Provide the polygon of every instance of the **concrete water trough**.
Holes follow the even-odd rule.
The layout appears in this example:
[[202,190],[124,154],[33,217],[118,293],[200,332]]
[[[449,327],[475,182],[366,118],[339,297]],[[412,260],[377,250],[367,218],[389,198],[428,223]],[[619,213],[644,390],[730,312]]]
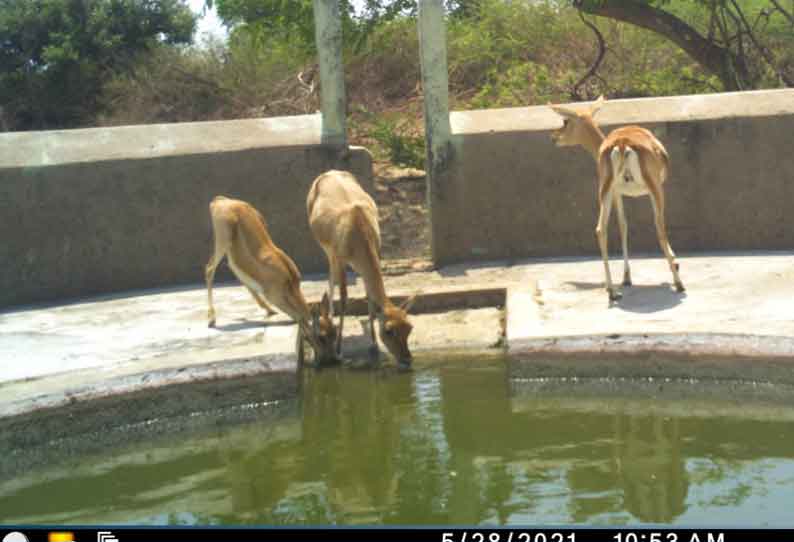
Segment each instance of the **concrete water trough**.
[[[602,271],[599,259],[531,260],[450,266],[430,271],[407,272],[387,278],[388,294],[396,301],[418,292],[412,316],[414,327],[410,342],[418,369],[438,358],[482,356],[507,353],[514,378],[648,377],[713,379],[794,384],[794,252],[683,256],[680,265],[689,290],[681,295],[670,288],[663,258],[636,258],[634,287],[625,290],[623,300],[609,309],[600,280]],[[298,393],[298,365],[294,350],[296,327],[282,314],[267,319],[241,286],[230,284],[216,289],[217,329],[206,326],[206,292],[203,286],[106,296],[58,306],[28,306],[0,312],[0,418],[91,400],[177,385],[218,380],[233,381],[267,374],[270,385],[259,387],[258,400],[272,400]],[[362,281],[354,279],[345,331],[345,356],[364,359],[369,340]],[[328,285],[323,276],[304,281],[303,289],[309,300],[318,300]],[[382,347],[382,368],[395,365]]]

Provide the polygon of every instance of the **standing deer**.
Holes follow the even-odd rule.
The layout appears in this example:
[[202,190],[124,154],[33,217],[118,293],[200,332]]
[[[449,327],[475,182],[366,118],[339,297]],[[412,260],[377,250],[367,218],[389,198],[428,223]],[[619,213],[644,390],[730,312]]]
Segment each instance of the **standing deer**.
[[235,275],[269,316],[275,313],[266,299],[296,321],[299,327],[296,349],[301,363],[304,356],[304,339],[309,341],[314,351],[314,358],[317,365],[335,361],[334,347],[336,342],[336,330],[330,315],[330,303],[326,294],[320,304],[310,310],[300,288],[301,275],[293,260],[274,244],[268,232],[266,221],[256,209],[244,201],[218,196],[209,205],[214,235],[214,252],[206,267],[205,274],[208,296],[208,326],[214,328],[216,320],[212,289],[215,272],[223,257],[227,256],[229,265]]
[[391,302],[386,294],[380,267],[379,253],[381,242],[378,221],[378,212],[375,202],[360,186],[355,177],[348,172],[332,170],[317,177],[310,188],[307,199],[307,209],[310,227],[314,237],[325,252],[329,263],[329,293],[332,301],[336,282],[340,287],[340,316],[336,352],[340,357],[343,326],[347,300],[346,265],[350,265],[363,279],[368,300],[371,343],[370,352],[373,357],[377,357],[378,349],[374,328],[374,318],[378,318],[380,339],[402,367],[409,367],[413,359],[407,341],[413,327],[406,316],[415,299],[414,295],[398,307]]
[[590,152],[597,164],[599,215],[596,232],[605,269],[606,285],[610,301],[615,301],[623,297],[613,286],[608,260],[607,231],[612,205],[616,206],[624,260],[624,286],[632,285],[628,256],[628,240],[627,227],[622,196],[636,197],[648,195],[653,207],[658,240],[672,272],[676,290],[682,293],[685,289],[678,273],[679,268],[667,236],[664,211],[665,207],[663,184],[668,176],[670,168],[669,157],[662,143],[649,131],[638,126],[626,126],[615,129],[606,138],[592,118],[603,105],[605,99],[601,96],[590,108],[580,112],[562,106],[549,104],[552,109],[563,118],[563,127],[552,132],[551,136],[557,146],[580,146]]

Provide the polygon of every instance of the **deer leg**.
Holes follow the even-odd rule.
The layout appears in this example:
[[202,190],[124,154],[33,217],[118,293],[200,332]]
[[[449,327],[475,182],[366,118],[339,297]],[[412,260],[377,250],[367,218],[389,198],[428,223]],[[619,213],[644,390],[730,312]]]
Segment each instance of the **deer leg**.
[[614,199],[621,238],[622,248],[624,263],[624,271],[623,286],[631,286],[632,284],[631,276],[628,253],[628,237],[627,224],[623,202],[623,197],[616,193]]
[[265,298],[246,285],[247,289],[254,299],[259,306],[266,311],[268,317],[276,314],[276,311],[266,302]]
[[340,292],[340,319],[337,342],[337,355],[341,357],[341,348],[343,332],[344,318],[346,310],[347,292],[347,287],[345,270],[343,265],[337,262],[336,272],[338,276]]
[[[305,363],[305,338],[303,326],[299,322],[298,326],[296,338],[296,351],[298,367],[299,369],[302,368]],[[315,353],[315,365],[317,360],[316,351]]]
[[207,287],[208,303],[208,327],[214,327],[216,322],[216,317],[214,307],[212,290],[216,269],[222,260],[225,254],[225,249],[228,244],[224,244],[225,239],[220,231],[215,231],[215,248],[213,254],[205,268],[205,279]]
[[604,265],[606,288],[608,292],[610,301],[615,301],[621,298],[621,294],[615,290],[612,281],[609,264],[607,231],[613,198],[613,190],[609,190],[609,192],[601,198],[600,207],[599,218],[595,233],[598,239],[601,254]]
[[328,253],[329,267],[328,288],[328,292],[330,304],[329,311],[329,318],[333,319],[334,311],[334,305],[333,301],[334,299],[335,277],[337,265],[335,259]]
[[669,242],[666,231],[666,226],[664,212],[664,195],[660,188],[657,193],[651,192],[651,201],[653,206],[657,236],[662,250],[667,260],[672,273],[676,291],[680,292],[684,292],[685,288],[679,276],[679,266],[675,259],[675,255]]
[[369,349],[369,354],[371,362],[376,362],[379,357],[379,351],[377,339],[375,333],[375,328],[374,323],[376,315],[375,312],[375,304],[368,295],[368,310],[370,329],[372,343]]
[[207,287],[208,303],[208,327],[215,327],[216,318],[213,301],[213,297],[212,288],[216,269],[222,258],[222,254],[218,259],[214,253],[205,269],[205,279]]

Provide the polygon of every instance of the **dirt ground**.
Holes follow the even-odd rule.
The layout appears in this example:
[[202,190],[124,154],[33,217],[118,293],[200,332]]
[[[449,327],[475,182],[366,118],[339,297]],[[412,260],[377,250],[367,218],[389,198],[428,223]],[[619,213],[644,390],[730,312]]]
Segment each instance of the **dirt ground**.
[[406,269],[419,270],[427,266],[430,258],[430,240],[429,217],[425,194],[425,172],[417,169],[396,167],[386,162],[376,162],[374,166],[375,180],[375,199],[379,209],[382,244],[381,254],[386,270]]

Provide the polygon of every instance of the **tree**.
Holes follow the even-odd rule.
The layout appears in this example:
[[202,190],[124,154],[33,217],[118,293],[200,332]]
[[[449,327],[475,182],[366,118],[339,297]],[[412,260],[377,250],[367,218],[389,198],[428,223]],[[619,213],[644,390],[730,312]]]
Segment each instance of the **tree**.
[[759,34],[775,19],[778,24],[790,25],[788,32],[794,31],[794,16],[782,6],[779,0],[743,2],[744,6],[737,0],[697,0],[698,13],[704,15],[699,28],[669,10],[671,0],[572,0],[574,7],[585,13],[601,16],[629,23],[662,35],[677,45],[704,68],[719,78],[726,90],[742,90],[756,87],[765,69],[771,69],[783,86],[794,86],[794,77],[791,66],[782,65],[770,48],[759,38]]
[[102,83],[110,74],[128,69],[138,55],[155,47],[169,44],[190,43],[195,27],[195,17],[183,0],[0,0],[0,101],[13,129],[36,129],[77,126],[93,115]]
[[[216,7],[219,16],[229,28],[238,25],[247,30],[264,35],[264,37],[300,41],[313,51],[314,37],[313,0],[205,0],[205,6],[209,9]],[[345,45],[357,50],[378,24],[391,20],[400,15],[414,16],[418,10],[417,0],[339,0]],[[480,0],[445,0],[447,11],[454,16],[466,17],[473,16],[477,13]]]

